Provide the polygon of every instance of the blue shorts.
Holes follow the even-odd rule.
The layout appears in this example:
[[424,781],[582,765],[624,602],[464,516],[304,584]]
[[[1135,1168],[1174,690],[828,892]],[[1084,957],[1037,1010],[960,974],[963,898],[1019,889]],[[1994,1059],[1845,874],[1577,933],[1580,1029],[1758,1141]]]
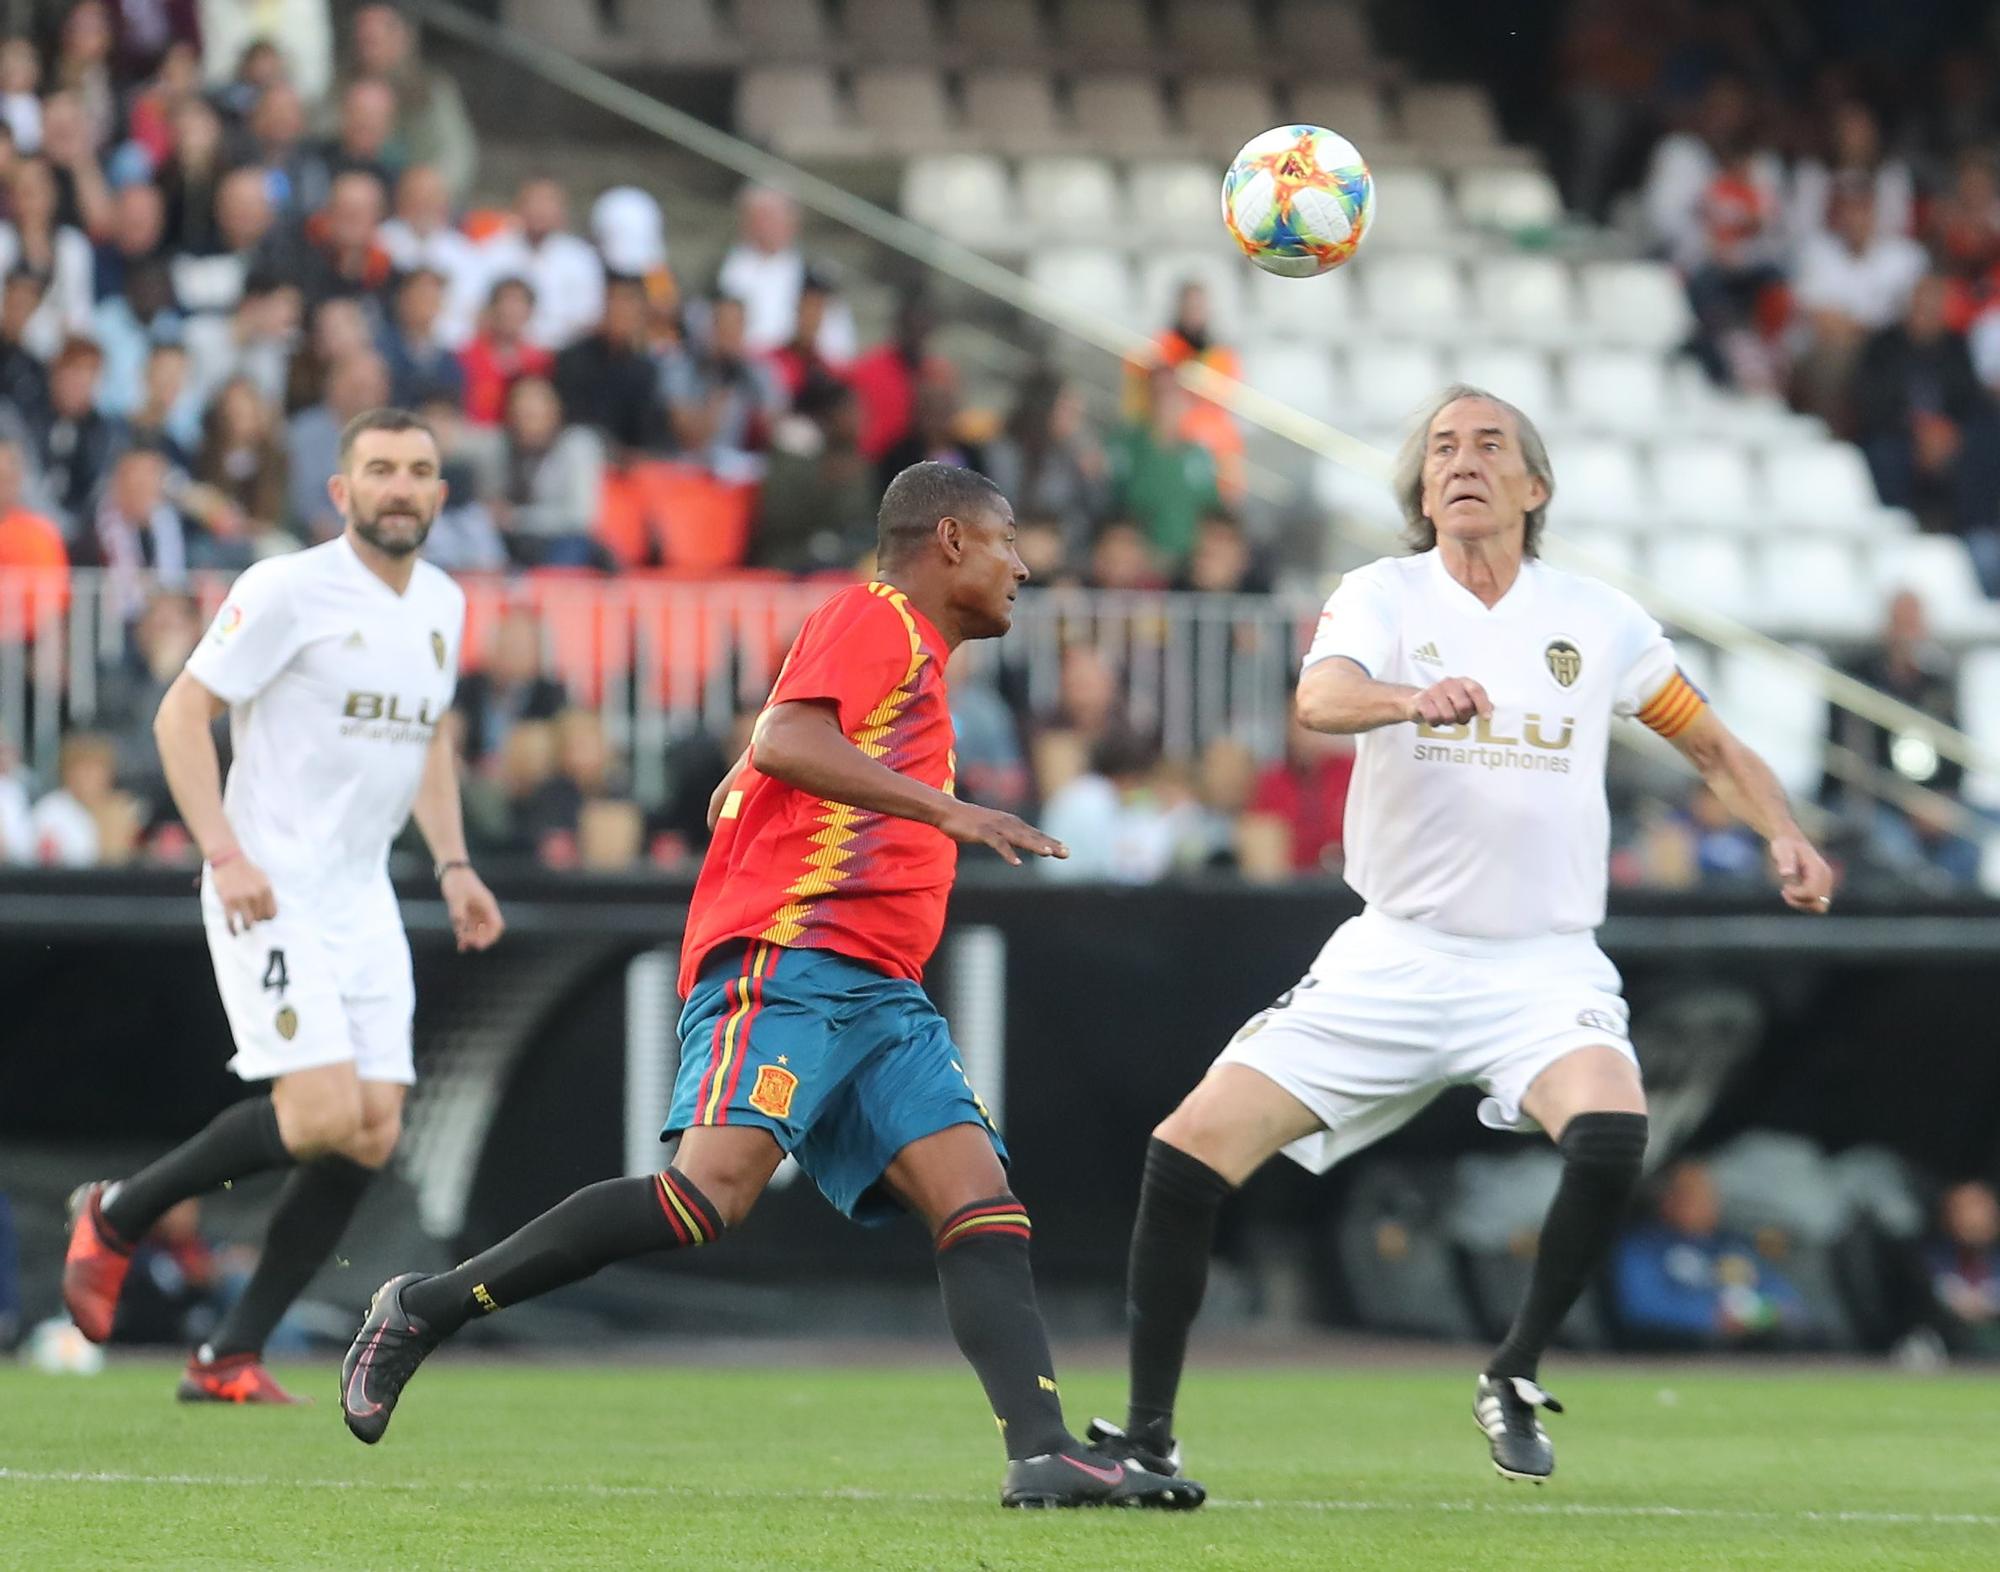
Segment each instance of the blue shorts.
[[902,1209],[877,1183],[897,1153],[916,1140],[962,1123],[981,1126],[1004,1165],[1006,1147],[967,1078],[944,1018],[917,983],[883,974],[835,952],[742,941],[721,945],[705,959],[679,1019],[682,1056],[663,1140],[695,1126],[748,1125],[768,1130],[840,1212],[868,1225],[892,1221]]

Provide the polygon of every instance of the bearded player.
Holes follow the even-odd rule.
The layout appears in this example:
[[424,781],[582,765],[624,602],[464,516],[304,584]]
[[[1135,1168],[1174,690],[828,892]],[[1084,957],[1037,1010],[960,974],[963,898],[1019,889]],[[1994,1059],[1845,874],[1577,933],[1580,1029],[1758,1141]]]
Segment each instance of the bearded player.
[[1011,815],[957,800],[944,668],[961,642],[1004,635],[1026,570],[1016,551],[1012,508],[988,479],[928,461],[904,470],[886,490],[878,517],[878,581],[844,589],[812,613],[791,649],[746,751],[711,801],[712,840],[690,906],[680,962],[682,1065],[662,1138],[681,1137],[673,1161],[658,1173],[589,1185],[451,1273],[397,1276],[382,1286],[343,1364],[342,1407],[351,1432],[378,1442],[419,1362],[461,1326],[645,1252],[703,1247],[741,1223],[789,1153],[837,1210],[866,1225],[913,1212],[930,1233],[948,1325],[986,1390],[1009,1457],[1001,1499],[1006,1506],[1200,1505],[1202,1488],[1085,1447],[1067,1431],[1030,1272],[1030,1216],[1008,1187],[1005,1147],[967,1081],[946,1024],[919,984],[941,932],[959,844],[987,844],[1005,858],[1066,856],[1063,846]]
[[1609,822],[1603,779],[1614,716],[1634,717],[1670,741],[1767,844],[1786,903],[1811,914],[1831,906],[1831,871],[1797,826],[1770,768],[1731,734],[1681,673],[1659,625],[1623,593],[1539,562],[1536,549],[1555,481],[1539,434],[1518,409],[1463,385],[1441,395],[1404,446],[1395,477],[1413,551],[1348,573],[1326,606],[1297,691],[1297,717],[1308,729],[1360,738],[1347,815],[1347,879],[1367,906],[1333,935],[1300,983],[1238,1031],[1205,1078],[1153,1133],[1129,1258],[1130,1404],[1123,1429],[1099,1420],[1090,1433],[1109,1449],[1166,1470],[1179,1464],[1172,1418],[1189,1328],[1203,1295],[1216,1214],[1224,1199],[1279,1150],[1316,1173],[1390,1134],[1449,1084],[1476,1083],[1487,1093],[1479,1117],[1495,1128],[1542,1130],[1563,1162],[1525,1299],[1505,1340],[1477,1378],[1474,1412],[1501,1475],[1540,1481],[1552,1474],[1555,1454],[1538,1416],[1561,1408],[1537,1381],[1548,1339],[1608,1250],[1640,1173],[1647,1140],[1647,1107],[1617,972],[1593,940],[1605,912]]
[[[200,904],[217,983],[236,1048],[230,1067],[259,1091],[224,1110],[200,1133],[128,1179],[79,1187],[64,1277],[64,1301],[86,1338],[107,1340],[134,1246],[175,1203],[267,1169],[288,1169],[253,1276],[208,1343],[194,1353],[177,1390],[182,1401],[294,1403],[261,1363],[267,1336],[336,1245],[373,1177],[394,1152],[412,1067],[412,961],[386,864],[390,844],[413,813],[427,841],[460,949],[487,949],[503,932],[497,903],[467,861],[453,755],[439,722],[452,701],[464,613],[460,587],[417,555],[445,495],[435,437],[414,415],[381,408],[358,416],[343,431],[329,493],[346,526],[330,543],[256,564],[236,581],[212,626],[164,697],[154,727],[166,779],[184,823],[203,853]],[[234,759],[224,791],[210,726],[227,709]]]

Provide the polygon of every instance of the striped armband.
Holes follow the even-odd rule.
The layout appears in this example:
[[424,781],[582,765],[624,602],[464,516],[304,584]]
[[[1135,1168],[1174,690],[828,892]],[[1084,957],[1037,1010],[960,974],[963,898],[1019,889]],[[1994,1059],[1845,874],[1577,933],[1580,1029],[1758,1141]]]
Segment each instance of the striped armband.
[[1706,706],[1706,697],[1677,669],[1655,695],[1637,713],[1638,720],[1664,738],[1673,739],[1690,725]]

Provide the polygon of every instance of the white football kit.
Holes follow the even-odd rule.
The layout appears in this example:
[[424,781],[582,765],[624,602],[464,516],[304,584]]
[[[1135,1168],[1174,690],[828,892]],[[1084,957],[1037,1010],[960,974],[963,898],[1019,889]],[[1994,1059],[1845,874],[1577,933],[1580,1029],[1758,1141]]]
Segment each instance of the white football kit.
[[1344,657],[1378,680],[1424,688],[1450,675],[1479,682],[1493,703],[1492,718],[1444,728],[1399,723],[1361,734],[1345,817],[1346,879],[1368,905],[1336,931],[1295,989],[1246,1024],[1217,1059],[1257,1069],[1303,1102],[1326,1127],[1285,1149],[1299,1163],[1318,1172],[1405,1124],[1446,1085],[1476,1083],[1487,1092],[1479,1117],[1494,1128],[1522,1128],[1521,1100],[1540,1071],[1577,1048],[1604,1044],[1632,1057],[1618,972],[1594,941],[1608,885],[1609,817],[1604,781],[1613,717],[1635,717],[1670,738],[1695,719],[1705,701],[1677,670],[1670,641],[1636,602],[1607,585],[1527,560],[1506,595],[1491,609],[1451,577],[1436,552],[1380,560],[1346,575],[1327,603],[1303,666]]
[[363,1079],[407,1083],[414,1079],[411,1039],[414,992],[409,949],[387,868],[388,849],[411,813],[433,734],[453,698],[464,617],[464,593],[446,573],[421,560],[400,596],[364,565],[344,536],[312,549],[259,562],[241,576],[186,666],[193,678],[229,705],[233,758],[224,793],[226,811],[243,853],[270,878],[278,915],[231,936],[207,867],[200,886],[204,925],[236,1051],[230,1068],[250,1081],[337,1062],[353,1062]]

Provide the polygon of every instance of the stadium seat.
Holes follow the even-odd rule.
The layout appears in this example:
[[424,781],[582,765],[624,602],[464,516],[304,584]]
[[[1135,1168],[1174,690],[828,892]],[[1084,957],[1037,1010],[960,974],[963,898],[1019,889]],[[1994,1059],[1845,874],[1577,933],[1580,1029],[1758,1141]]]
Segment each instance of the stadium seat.
[[1428,344],[1383,342],[1370,335],[1367,340],[1356,344],[1346,357],[1347,406],[1355,412],[1355,418],[1366,427],[1404,429],[1418,412],[1443,387],[1444,377],[1439,352]]
[[1047,57],[1048,43],[1040,6],[1033,0],[958,0],[953,9],[953,35],[961,58],[967,63],[1038,64]]
[[[619,39],[650,60],[673,64],[699,64],[728,59],[734,52],[734,41],[721,29],[713,0],[629,0],[618,9]],[[585,7],[553,7],[544,5],[534,9],[546,11],[581,10]]]
[[505,0],[501,13],[502,22],[553,50],[599,65],[629,51],[629,46],[608,30],[596,6],[550,5],[538,0]]
[[1554,379],[1547,356],[1535,350],[1509,346],[1474,346],[1449,356],[1451,379],[1491,392],[1526,412],[1539,425],[1542,412],[1553,410],[1556,404]]
[[1202,69],[1256,69],[1268,56],[1257,17],[1248,0],[1167,0],[1165,17],[1167,43],[1176,60],[1199,63]]
[[1880,596],[1864,582],[1854,546],[1844,540],[1823,536],[1787,536],[1764,539],[1757,553],[1757,598],[1762,622],[1791,636],[1841,643],[1864,639],[1880,620]]
[[1755,591],[1748,563],[1748,546],[1733,535],[1691,534],[1663,534],[1649,541],[1645,564],[1649,578],[1660,589],[1705,610],[1741,620],[1749,617],[1755,606]]
[[1005,165],[999,159],[980,154],[948,154],[913,159],[905,164],[902,175],[900,208],[904,216],[961,243],[979,249],[1026,249],[1026,240]]
[[979,144],[1002,154],[1030,154],[1063,148],[1074,141],[1058,108],[1048,76],[1040,71],[1000,70],[970,72],[965,79],[963,89],[968,129]]
[[1791,529],[1859,533],[1872,531],[1883,515],[1871,474],[1859,449],[1844,443],[1829,441],[1810,445],[1790,445],[1770,451],[1764,461],[1764,503],[1775,525]]
[[1463,171],[1456,180],[1457,208],[1462,219],[1473,226],[1512,235],[1543,234],[1560,224],[1564,215],[1561,196],[1553,180],[1540,168],[1484,168]]
[[1399,168],[1374,171],[1376,210],[1366,245],[1370,250],[1435,248],[1447,242],[1452,230],[1450,208],[1441,176],[1429,169]]
[[[1447,1235],[1463,1256],[1471,1305],[1485,1340],[1503,1339],[1532,1278],[1539,1234],[1563,1176],[1562,1158],[1546,1146],[1504,1154],[1468,1153],[1453,1164],[1453,1194],[1445,1219]],[[1599,1348],[1606,1338],[1592,1288],[1587,1288],[1562,1322],[1556,1340],[1562,1347]]]
[[1243,380],[1251,386],[1318,419],[1337,423],[1340,416],[1340,393],[1332,359],[1325,348],[1286,340],[1259,340],[1246,345],[1242,356]]
[[940,46],[931,0],[845,0],[841,8],[844,39],[856,63],[880,61],[933,63],[939,58]]
[[[1373,67],[1375,56],[1364,0],[1279,0],[1273,14],[1271,36],[1273,56],[1290,63],[1307,80],[1352,77]],[[1349,134],[1344,126],[1334,123],[1329,128]]]
[[[1968,651],[1960,666],[1958,680],[1958,708],[1962,725],[1974,743],[1992,758],[2000,759],[2000,647],[1989,647]],[[2000,773],[1975,772],[1966,777],[1965,796],[1971,802],[1990,811],[2000,810]]]
[[1463,278],[1457,265],[1445,257],[1413,254],[1392,259],[1376,258],[1363,263],[1357,270],[1368,331],[1393,333],[1435,342],[1451,341],[1461,336],[1469,313]]
[[1059,243],[1080,236],[1121,237],[1126,231],[1125,208],[1112,166],[1100,158],[1074,155],[1029,158],[1019,167],[1018,186],[1021,219],[1032,237],[1040,242]]
[[1289,96],[1294,121],[1330,128],[1356,145],[1367,159],[1379,159],[1378,149],[1396,139],[1392,121],[1380,94],[1369,84],[1340,77],[1311,77],[1292,84]]
[[852,83],[856,115],[861,126],[887,151],[903,154],[945,150],[957,137],[953,112],[938,72],[921,67],[891,67],[857,72]]
[[1461,1293],[1444,1221],[1451,1197],[1451,1174],[1440,1166],[1379,1158],[1359,1167],[1333,1229],[1338,1260],[1347,1294],[1363,1326],[1372,1329],[1472,1342],[1479,1332]]
[[1482,329],[1496,339],[1542,345],[1568,344],[1575,339],[1577,303],[1572,274],[1567,266],[1551,257],[1523,255],[1493,257],[1478,264],[1473,279]]
[[1615,261],[1588,263],[1580,270],[1586,319],[1593,334],[1607,344],[1660,351],[1676,349],[1688,340],[1695,323],[1679,276],[1662,263]]
[[1188,249],[1148,253],[1142,261],[1139,308],[1142,322],[1157,328],[1170,322],[1177,294],[1185,282],[1198,280],[1207,286],[1211,315],[1217,333],[1225,342],[1239,338],[1244,325],[1243,288],[1244,266],[1240,259],[1218,248],[1197,251]]
[[1573,438],[1553,443],[1551,459],[1556,481],[1555,518],[1588,520],[1593,525],[1628,531],[1641,530],[1656,522],[1658,517],[1644,470],[1631,444],[1613,438]]
[[[1228,160],[1255,135],[1280,123],[1281,116],[1268,86],[1261,79],[1202,75],[1184,81],[1180,94],[1181,115],[1195,149],[1220,161]],[[1221,170],[1219,166],[1214,174],[1219,192]]]
[[1668,404],[1664,371],[1658,356],[1629,351],[1584,351],[1570,353],[1564,360],[1563,381],[1566,421],[1581,429],[1641,436],[1655,435],[1666,424]]
[[1079,78],[1072,86],[1071,101],[1077,129],[1092,150],[1115,156],[1145,156],[1188,149],[1191,144],[1171,127],[1160,83],[1151,76],[1123,72]]
[[1130,173],[1124,223],[1119,230],[1141,240],[1213,243],[1218,224],[1217,178],[1210,166],[1194,161],[1154,161],[1137,164]]
[[1065,0],[1059,10],[1058,33],[1063,56],[1091,68],[1140,66],[1152,63],[1155,44],[1150,18],[1144,0]]
[[1134,329],[1147,325],[1138,319],[1130,268],[1121,254],[1102,248],[1072,247],[1040,250],[1029,256],[1026,273],[1029,282],[1043,287],[1076,308]]
[[[742,38],[747,58],[753,61],[802,61],[825,62],[831,51],[831,40],[824,8],[819,0],[757,0],[756,4],[734,6],[735,23]],[[588,10],[585,6],[548,4],[548,0],[534,0],[535,10],[556,11]]]
[[1295,336],[1325,343],[1343,343],[1351,340],[1358,303],[1353,270],[1344,268],[1309,279],[1290,279],[1252,267],[1248,275],[1248,299],[1258,322],[1266,333]]
[[1773,656],[1754,650],[1725,652],[1721,658],[1717,692],[1710,695],[1725,722],[1764,757],[1789,793],[1808,795],[1817,790],[1823,771],[1824,744],[1828,733],[1828,704],[1819,688]]
[[747,137],[785,153],[848,152],[858,147],[858,136],[848,108],[841,99],[830,72],[812,66],[779,66],[746,71],[738,81],[736,101],[737,128]]
[[1776,1263],[1837,1349],[1856,1346],[1851,1314],[1840,1291],[1834,1260],[1835,1246],[1852,1227],[1852,1206],[1822,1152],[1806,1137],[1769,1130],[1753,1130],[1738,1136],[1714,1153],[1709,1163],[1720,1201],[1724,1226],[1768,1244]]
[[1664,523],[1699,531],[1756,532],[1762,521],[1754,474],[1745,452],[1732,445],[1715,442],[1673,441],[1654,446],[1651,462],[1657,511]]
[[1881,600],[1900,588],[1913,590],[1922,600],[1934,631],[1944,638],[1955,639],[2000,633],[2000,612],[1986,598],[1978,582],[1969,553],[1958,537],[1943,535],[1916,535],[1876,542],[1871,549],[1871,580]]
[[1485,89],[1466,84],[1414,84],[1403,89],[1399,106],[1399,119],[1405,140],[1443,160],[1460,161],[1465,154],[1498,146],[1502,138]]
[[1554,524],[1555,538],[1574,550],[1574,556],[1559,549],[1551,554],[1555,564],[1592,577],[1612,572],[1635,576],[1641,571],[1638,549],[1632,537],[1561,520],[1578,518],[1582,515],[1567,509]]

